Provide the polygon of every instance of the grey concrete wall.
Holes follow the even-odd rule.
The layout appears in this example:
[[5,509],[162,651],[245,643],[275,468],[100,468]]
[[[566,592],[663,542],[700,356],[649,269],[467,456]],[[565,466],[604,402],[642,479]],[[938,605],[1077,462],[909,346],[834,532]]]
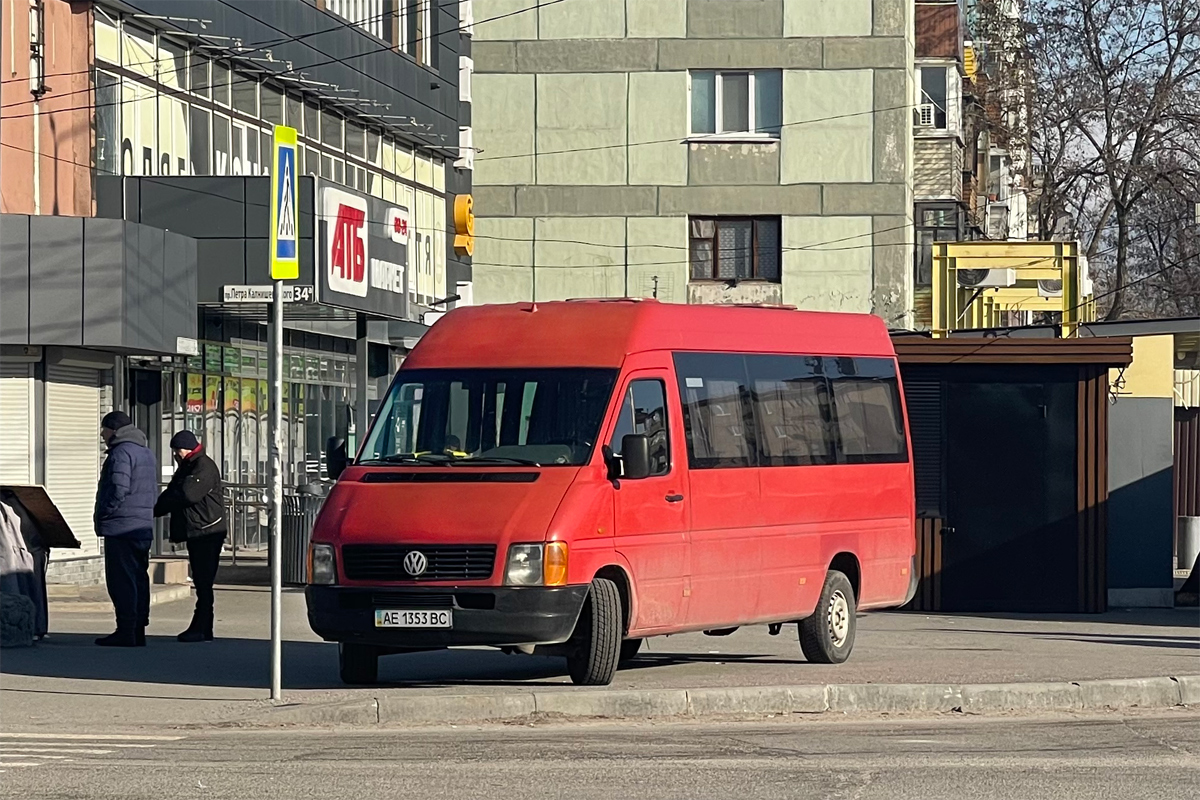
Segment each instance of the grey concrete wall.
[[1174,530],[1173,469],[1173,398],[1120,397],[1109,409],[1109,503],[1108,586],[1115,590],[1138,589],[1170,590],[1173,585],[1172,559]]
[[[765,215],[782,217],[782,285],[736,291],[813,309],[875,312],[897,327],[908,323],[912,307],[912,156],[913,6],[898,0],[575,0],[479,25],[472,48],[476,67],[472,119],[479,153],[474,176],[479,234],[475,262],[476,299],[489,302],[607,294],[642,294],[658,277],[659,297],[679,302],[720,302],[730,294],[719,287],[688,288],[688,215]],[[776,141],[700,141],[689,132],[689,70],[781,70],[783,129]],[[475,0],[477,20],[517,10],[518,0]]]

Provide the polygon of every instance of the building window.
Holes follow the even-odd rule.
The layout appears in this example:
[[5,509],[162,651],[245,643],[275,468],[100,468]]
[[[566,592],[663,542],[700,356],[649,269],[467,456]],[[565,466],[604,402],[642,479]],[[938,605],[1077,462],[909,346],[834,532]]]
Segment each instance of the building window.
[[234,109],[248,116],[259,118],[258,99],[258,85],[253,79],[234,75],[232,82],[232,103]]
[[918,129],[958,132],[960,128],[961,80],[957,66],[932,65],[919,67],[918,83],[920,92],[914,122]]
[[211,162],[212,158],[210,120],[209,112],[196,106],[191,106],[189,121],[190,167],[189,175],[206,176],[211,174]]
[[384,0],[326,0],[325,10],[351,22],[365,32],[390,43],[392,38],[388,34],[391,12],[384,7],[390,5]]
[[916,223],[917,246],[916,255],[915,286],[919,288],[930,287],[932,283],[932,250],[935,242],[956,241],[960,239],[959,222],[959,212],[957,207],[927,208],[918,207],[918,217]]
[[692,217],[690,221],[690,254],[691,276],[693,280],[723,280],[728,281],[747,280],[780,281],[780,217],[750,218],[725,217],[709,218]]
[[231,102],[231,89],[230,85],[231,73],[227,65],[217,64],[212,64],[212,97],[215,102],[225,106],[230,106]]
[[191,57],[189,69],[189,85],[192,93],[206,98],[210,96],[211,88],[209,73],[211,63],[193,53]]
[[120,78],[98,71],[96,75],[96,128],[95,161],[98,172],[105,174],[120,174],[120,120],[121,116],[120,99]]
[[691,107],[691,133],[695,135],[748,135],[777,138],[780,134],[782,119],[782,73],[778,70],[732,72],[697,71],[690,74]]

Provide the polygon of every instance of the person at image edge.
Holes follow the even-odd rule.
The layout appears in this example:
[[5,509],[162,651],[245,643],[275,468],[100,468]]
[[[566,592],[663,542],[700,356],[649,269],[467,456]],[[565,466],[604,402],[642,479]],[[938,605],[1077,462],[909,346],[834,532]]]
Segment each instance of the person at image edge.
[[144,646],[150,606],[149,555],[153,538],[154,516],[153,512],[158,484],[158,464],[143,432],[134,426],[128,415],[120,411],[112,411],[101,420],[101,436],[108,450],[99,481],[94,516],[96,533],[104,539],[104,562],[107,588],[115,610],[116,630],[108,636],[97,639],[96,644],[103,646],[134,647]]
[[214,611],[214,597],[213,588],[228,527],[224,510],[221,474],[215,462],[204,452],[203,447],[192,432],[185,430],[176,433],[169,443],[178,466],[171,480],[154,507],[155,516],[170,516],[169,538],[172,543],[186,543],[191,573],[197,596],[196,608],[190,626],[176,638],[182,642],[213,641]]

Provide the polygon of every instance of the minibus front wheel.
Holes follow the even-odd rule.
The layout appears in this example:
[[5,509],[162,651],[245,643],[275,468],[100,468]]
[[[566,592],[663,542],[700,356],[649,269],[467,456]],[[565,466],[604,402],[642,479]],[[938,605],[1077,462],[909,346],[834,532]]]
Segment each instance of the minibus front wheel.
[[343,642],[339,644],[339,669],[341,680],[348,685],[365,685],[378,683],[378,675],[379,649],[370,645]]
[[799,623],[799,638],[802,651],[810,663],[838,664],[847,660],[853,648],[856,630],[856,599],[852,584],[845,574],[836,570],[829,570],[816,608],[813,614]]
[[575,685],[601,686],[611,684],[619,662],[623,635],[623,616],[620,595],[616,582],[602,578],[595,578],[592,583],[575,629],[570,641],[571,653],[567,658],[568,672]]

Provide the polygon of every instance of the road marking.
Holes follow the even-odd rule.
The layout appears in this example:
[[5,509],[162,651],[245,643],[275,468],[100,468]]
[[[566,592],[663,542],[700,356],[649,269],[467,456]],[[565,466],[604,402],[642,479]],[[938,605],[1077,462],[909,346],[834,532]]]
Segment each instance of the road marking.
[[107,755],[113,753],[113,750],[105,749],[82,749],[71,746],[52,748],[34,748],[2,746],[3,751],[7,753],[44,753],[67,752],[74,754],[99,755]]
[[0,733],[0,739],[42,739],[68,741],[70,740],[95,742],[108,741],[136,742],[140,741],[149,742],[168,742],[179,741],[185,737],[179,736],[122,735],[61,734],[39,733]]
[[40,759],[57,760],[69,761],[73,760],[64,755],[48,755],[28,754],[23,752],[19,757],[26,758]]
[[92,757],[108,756],[110,761],[122,753],[136,753],[185,738],[181,736],[94,734],[8,733],[0,733],[0,774],[12,768],[65,764],[75,762],[77,757],[85,761]]

